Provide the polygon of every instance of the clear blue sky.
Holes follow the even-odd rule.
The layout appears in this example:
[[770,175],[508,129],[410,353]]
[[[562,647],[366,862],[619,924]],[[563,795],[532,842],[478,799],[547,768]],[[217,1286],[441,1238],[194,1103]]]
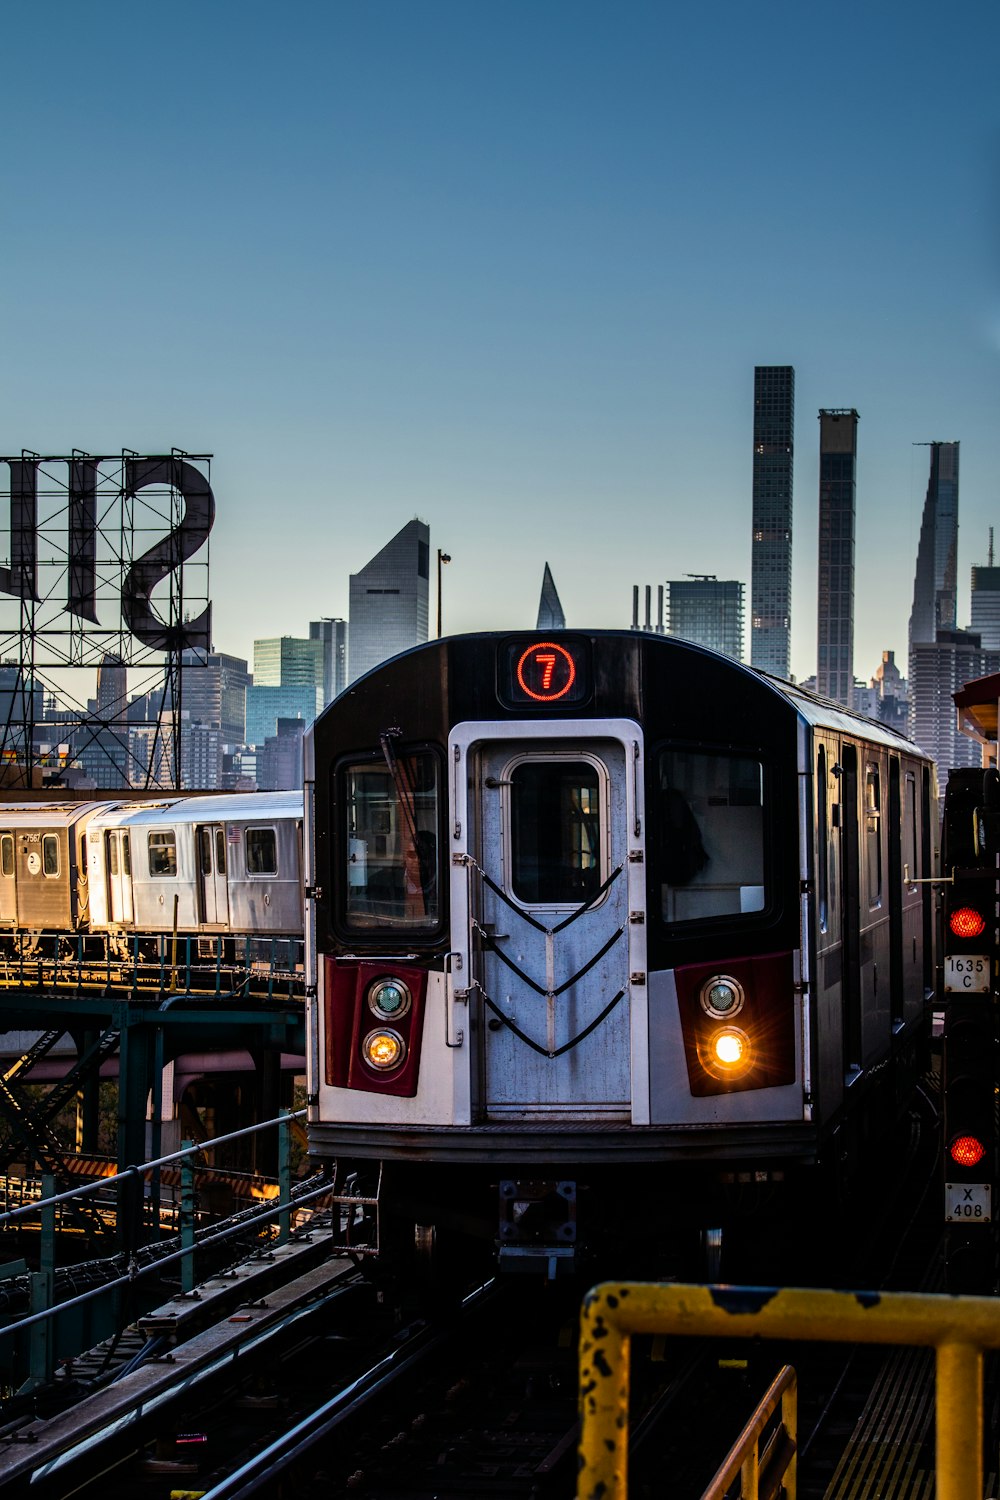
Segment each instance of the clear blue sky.
[[992,1],[852,0],[830,8],[789,0],[682,5],[554,0],[356,0],[312,4],[49,2],[8,8],[4,23],[2,451],[211,451],[219,514],[211,546],[216,648],[250,654],[254,635],[305,633],[309,618],[347,612],[347,578],[415,513],[455,560],[445,574],[445,630],[531,626],[547,559],[572,626],[628,624],[632,586],[698,571],[746,580],[749,611],[752,382],[754,363],[793,363],[798,374],[792,670],[814,670],[818,407],[860,410],[855,670],[867,678],[888,646],[903,662],[927,458],[919,440],[961,439],[960,622],[968,623],[968,567],[986,560],[987,526],[1000,523],[1000,90],[1000,12]]

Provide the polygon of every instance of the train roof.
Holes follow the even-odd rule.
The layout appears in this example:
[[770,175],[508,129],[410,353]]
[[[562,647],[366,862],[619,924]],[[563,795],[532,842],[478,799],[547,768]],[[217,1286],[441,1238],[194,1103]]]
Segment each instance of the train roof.
[[91,818],[109,805],[103,801],[70,801],[62,802],[49,800],[4,802],[0,798],[0,828],[8,828],[29,826],[33,828],[59,828],[71,826],[81,820]]
[[182,794],[153,801],[112,805],[95,820],[98,826],[114,826],[160,824],[169,825],[220,822],[259,822],[263,820],[301,818],[303,814],[303,795],[302,791],[266,792],[210,795],[187,798]]
[[[898,751],[906,751],[924,758],[931,758],[902,732],[786,680],[682,638],[628,629],[567,629],[559,633],[568,639],[585,637],[598,646],[601,642],[629,643],[653,657],[661,650],[678,653],[690,661],[700,657],[717,672],[721,668],[729,679],[741,679],[748,688],[754,684],[784,701],[799,719],[813,727],[856,736]],[[357,714],[358,693],[363,699],[382,673],[415,658],[439,651],[449,653],[475,641],[498,649],[508,641],[538,639],[545,631],[484,631],[447,636],[415,646],[389,659],[354,681],[328,707],[306,734],[312,740],[314,728],[324,731],[323,720],[348,710]],[[715,676],[715,690],[720,692],[722,680]]]

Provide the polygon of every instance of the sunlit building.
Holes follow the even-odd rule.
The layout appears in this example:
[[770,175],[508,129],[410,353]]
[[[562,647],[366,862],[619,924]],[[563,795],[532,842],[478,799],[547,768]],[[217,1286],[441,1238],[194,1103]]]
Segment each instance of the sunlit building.
[[428,639],[429,582],[429,527],[415,518],[404,526],[360,572],[350,576],[349,636],[348,658],[349,680],[354,681],[387,659]]

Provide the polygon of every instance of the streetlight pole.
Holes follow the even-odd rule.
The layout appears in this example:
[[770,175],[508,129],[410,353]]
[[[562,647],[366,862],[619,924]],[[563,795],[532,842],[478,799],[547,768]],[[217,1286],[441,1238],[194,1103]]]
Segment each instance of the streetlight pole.
[[437,552],[437,638],[442,637],[442,566],[451,562],[451,556],[438,547]]

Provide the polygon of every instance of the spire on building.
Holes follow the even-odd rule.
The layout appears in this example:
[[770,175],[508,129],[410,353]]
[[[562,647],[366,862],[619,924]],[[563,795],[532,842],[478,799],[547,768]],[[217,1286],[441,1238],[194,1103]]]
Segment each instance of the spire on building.
[[540,630],[557,630],[565,628],[565,616],[548,562],[545,562],[536,626]]

